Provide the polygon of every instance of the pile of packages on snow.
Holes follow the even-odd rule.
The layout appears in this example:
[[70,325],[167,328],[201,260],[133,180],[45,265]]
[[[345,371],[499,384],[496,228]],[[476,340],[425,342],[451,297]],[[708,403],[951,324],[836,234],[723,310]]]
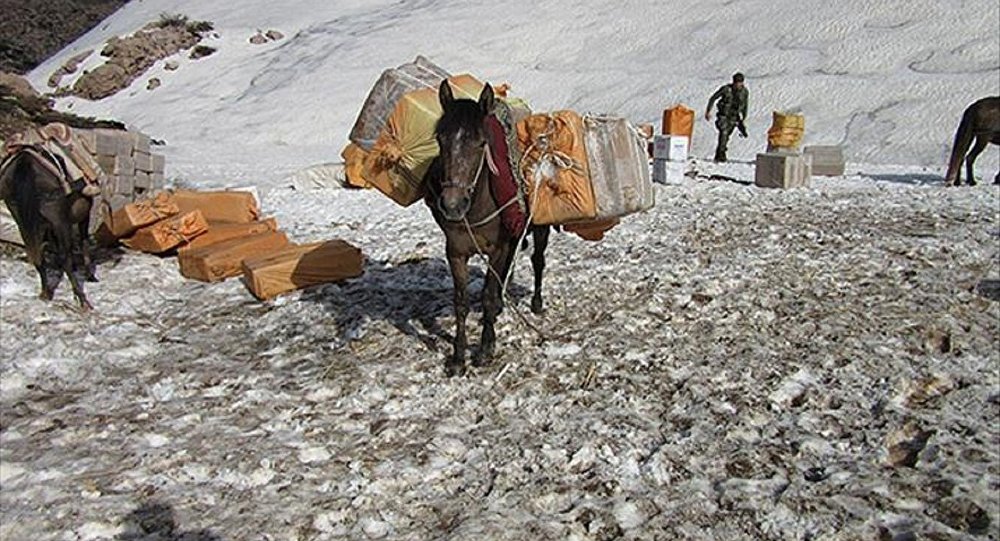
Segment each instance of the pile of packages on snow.
[[[78,189],[93,198],[90,227],[97,241],[103,245],[123,244],[130,248],[152,254],[177,254],[181,273],[186,277],[207,282],[214,282],[241,275],[250,292],[260,299],[268,299],[299,288],[356,277],[362,273],[363,259],[360,250],[341,240],[298,245],[289,241],[285,233],[280,231],[274,218],[262,219],[255,191],[163,191],[165,158],[150,151],[150,138],[139,132],[107,129],[83,130],[59,124],[51,124],[26,131],[5,142],[5,154],[27,150],[63,179],[67,192]],[[0,204],[0,240],[23,245],[20,234],[5,204]]]
[[363,258],[359,249],[341,240],[301,244],[291,243],[284,232],[280,231],[274,218],[261,219],[258,203],[252,191],[233,190],[223,191],[162,191],[150,199],[125,205],[111,213],[104,221],[97,233],[99,242],[118,241],[133,249],[156,254],[177,253],[181,275],[205,282],[214,282],[240,276],[251,293],[259,299],[269,299],[281,294],[308,286],[338,281],[359,276],[363,270]]
[[[511,165],[534,225],[561,225],[585,238],[597,240],[623,216],[649,209],[655,204],[647,157],[647,141],[637,128],[622,118],[581,114],[569,110],[533,114],[524,101],[507,95],[505,84],[495,90],[499,101],[495,114],[507,133]],[[349,137],[351,142],[343,152],[348,183],[357,186],[373,186],[401,205],[409,206],[425,195],[424,176],[439,151],[434,135],[435,124],[443,113],[438,96],[438,87],[444,79],[448,81],[456,99],[477,100],[485,84],[470,74],[453,75],[419,55],[414,61],[383,72],[368,96]]]

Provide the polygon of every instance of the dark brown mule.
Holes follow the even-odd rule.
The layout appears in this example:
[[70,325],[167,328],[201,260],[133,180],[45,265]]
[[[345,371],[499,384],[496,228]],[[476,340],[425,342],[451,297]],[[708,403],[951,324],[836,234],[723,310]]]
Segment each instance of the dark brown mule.
[[[473,357],[473,364],[477,366],[489,363],[495,352],[495,321],[502,305],[502,290],[516,251],[518,241],[502,225],[498,211],[505,202],[495,200],[489,185],[489,169],[486,165],[487,133],[484,120],[494,111],[494,93],[490,84],[485,86],[478,101],[455,99],[446,79],[438,89],[444,116],[437,122],[435,133],[441,154],[432,163],[425,178],[429,188],[425,200],[435,220],[446,235],[446,254],[453,278],[456,325],[452,356],[446,363],[446,373],[450,376],[465,373],[466,321],[469,309],[467,286],[469,274],[468,261],[471,256],[481,254],[489,258],[482,303],[483,309],[482,336],[479,354]],[[544,255],[549,235],[549,226],[530,226],[535,248],[531,259],[534,273],[534,292],[531,305],[533,313],[542,312],[541,284],[545,262]]]
[[[976,184],[973,172],[973,166],[980,153],[986,148],[989,143],[1000,145],[1000,96],[982,98],[970,105],[965,111],[955,136],[954,144],[945,181],[947,185],[961,185],[961,163],[965,159],[967,170],[967,182],[970,186]],[[994,183],[1000,184],[1000,171],[995,178]],[[974,140],[976,141],[970,152],[969,149]]]
[[[29,261],[39,273],[42,290],[39,298],[51,300],[62,272],[68,276],[77,299],[84,310],[93,309],[75,272],[77,268],[75,250],[80,250],[87,279],[95,281],[88,245],[88,229],[92,200],[75,191],[67,196],[62,180],[40,162],[34,153],[21,149],[11,159],[0,176],[0,197],[7,205],[18,225]],[[61,273],[51,278],[48,272],[50,264]]]

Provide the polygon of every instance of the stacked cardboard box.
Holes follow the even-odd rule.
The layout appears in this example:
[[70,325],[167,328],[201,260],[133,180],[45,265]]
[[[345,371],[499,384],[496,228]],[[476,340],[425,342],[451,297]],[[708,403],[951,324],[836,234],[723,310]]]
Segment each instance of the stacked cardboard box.
[[843,153],[843,147],[839,146],[808,146],[803,149],[804,154],[811,156],[812,160],[812,174],[818,176],[843,176],[845,173],[845,161]]
[[771,188],[788,188],[809,187],[811,176],[812,159],[811,155],[806,155],[790,153],[773,152],[758,154],[755,165],[755,184],[760,187]]
[[80,140],[87,151],[95,160],[105,174],[100,198],[96,199],[91,218],[91,232],[96,231],[107,215],[108,210],[115,211],[130,203],[144,199],[145,196],[163,188],[165,183],[165,159],[163,155],[152,152],[150,137],[140,132],[100,128],[91,130],[75,128],[74,133]]
[[360,250],[340,240],[298,246],[289,242],[285,233],[279,230],[275,218],[258,220],[260,212],[256,196],[252,191],[237,190],[217,191],[184,191],[160,192],[154,198],[127,204],[111,214],[99,234],[137,250],[157,254],[176,251],[181,274],[189,278],[207,282],[216,282],[243,274],[248,288],[257,298],[266,299],[303,287],[351,278],[361,274],[363,262]]
[[652,181],[662,184],[678,184],[683,181],[686,165],[690,140],[687,136],[679,135],[658,135],[654,138],[653,149],[653,168]]

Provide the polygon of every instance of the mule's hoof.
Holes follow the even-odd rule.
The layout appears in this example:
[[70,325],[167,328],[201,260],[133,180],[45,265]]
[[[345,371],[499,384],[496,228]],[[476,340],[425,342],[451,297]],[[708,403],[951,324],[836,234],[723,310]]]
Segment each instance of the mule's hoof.
[[974,180],[970,180],[967,182],[968,186],[974,186],[978,183]]
[[88,301],[82,301],[80,305],[81,312],[88,313],[94,311],[94,308],[92,304]]
[[544,313],[543,301],[539,298],[533,298],[531,304],[531,309],[532,313],[538,315]]
[[450,378],[452,377],[465,375],[466,369],[464,362],[459,364],[451,363],[447,363],[445,366],[445,375]]
[[471,360],[474,367],[482,367],[487,366],[492,363],[495,356],[494,348],[490,348],[487,350],[483,350]]
[[100,281],[99,280],[95,274],[90,274],[85,277],[87,282],[95,283]]
[[51,301],[53,298],[53,292],[43,290],[39,295],[39,299],[46,301]]

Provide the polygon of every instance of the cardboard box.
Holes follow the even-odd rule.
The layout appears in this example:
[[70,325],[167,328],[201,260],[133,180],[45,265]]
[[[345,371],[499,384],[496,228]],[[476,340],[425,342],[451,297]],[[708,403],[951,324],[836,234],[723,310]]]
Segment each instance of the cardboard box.
[[663,113],[662,128],[663,135],[676,135],[687,136],[689,143],[693,135],[693,131],[695,119],[695,111],[681,104],[679,104],[673,107],[665,109]]
[[278,230],[277,224],[274,218],[242,224],[209,223],[207,233],[199,236],[180,248],[180,252],[187,251],[208,246],[232,239],[245,237]]
[[111,236],[116,239],[128,236],[138,229],[156,222],[165,218],[179,214],[179,209],[170,194],[162,193],[151,199],[128,204],[124,196],[114,196],[110,202],[113,212],[103,220]]
[[687,165],[683,162],[675,162],[664,160],[654,160],[652,178],[654,182],[667,185],[676,185],[680,184],[684,181]]
[[107,175],[130,175],[134,174],[135,168],[135,163],[132,157],[116,155],[112,156],[106,155],[98,155],[96,161],[103,172]]
[[157,173],[163,174],[165,171],[165,157],[160,154],[151,154],[152,166],[152,172]]
[[773,188],[786,188],[808,187],[810,182],[811,174],[811,156],[787,153],[757,154],[755,169],[755,184],[760,187]]
[[361,250],[340,239],[297,246],[290,246],[270,254],[244,259],[242,266],[245,284],[254,296],[261,300],[268,299],[290,291],[318,284],[334,282],[359,276],[363,273],[363,259]]
[[688,157],[689,138],[685,136],[671,135],[658,135],[654,137],[653,146],[653,156],[654,160],[663,160],[681,162],[686,162]]
[[126,196],[130,196],[133,194],[135,186],[135,177],[130,174],[128,175],[114,175],[108,178],[112,193]]
[[132,156],[135,170],[139,171],[143,171],[148,173],[153,171],[153,162],[152,155],[147,152],[136,150]]
[[153,188],[151,174],[143,171],[136,171],[134,179],[134,188],[137,189],[148,190]]
[[178,258],[181,274],[188,278],[209,282],[221,281],[226,278],[240,275],[242,271],[242,263],[244,259],[272,252],[286,247],[289,243],[284,232],[267,232],[251,236],[232,239],[199,248],[179,252]]
[[140,152],[148,154],[150,151],[150,145],[151,141],[150,137],[140,132],[131,131],[127,133],[131,139],[131,146],[135,152]]
[[162,220],[152,225],[141,228],[130,237],[122,242],[130,248],[144,252],[157,254],[162,253],[189,242],[206,233],[209,229],[209,225],[199,210]]
[[260,213],[256,199],[252,193],[241,191],[209,191],[203,192],[179,190],[172,193],[179,210],[183,213],[200,210],[208,222],[237,223],[246,223],[256,221]]
[[812,162],[812,174],[818,176],[843,176],[845,172],[845,162],[843,154],[843,147],[839,146],[808,146],[803,149],[803,154],[811,156]]

